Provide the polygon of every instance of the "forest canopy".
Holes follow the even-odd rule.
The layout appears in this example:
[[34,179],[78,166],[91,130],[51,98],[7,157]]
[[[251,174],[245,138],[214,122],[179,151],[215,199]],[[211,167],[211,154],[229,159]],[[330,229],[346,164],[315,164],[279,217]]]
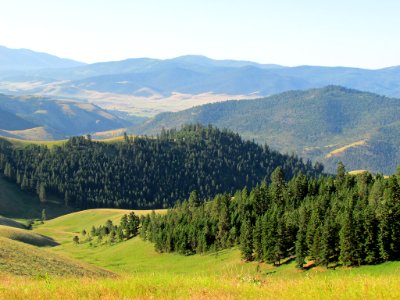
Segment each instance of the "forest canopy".
[[37,193],[41,201],[45,202],[48,195],[53,194],[64,199],[65,205],[81,209],[102,207],[137,208],[161,208],[172,207],[176,201],[186,199],[192,190],[197,190],[199,199],[203,200],[211,198],[220,193],[232,193],[239,189],[255,187],[261,181],[269,178],[276,167],[281,165],[287,180],[300,172],[310,177],[317,177],[323,172],[323,166],[317,163],[313,166],[310,161],[305,162],[293,155],[284,155],[272,150],[267,146],[261,146],[253,142],[242,140],[238,134],[208,126],[194,125],[186,125],[180,130],[162,131],[158,137],[125,137],[122,142],[109,143],[92,141],[90,137],[72,137],[64,144],[50,149],[45,146],[31,145],[24,147],[16,147],[6,140],[0,138],[0,170],[8,180],[14,181],[23,190]]

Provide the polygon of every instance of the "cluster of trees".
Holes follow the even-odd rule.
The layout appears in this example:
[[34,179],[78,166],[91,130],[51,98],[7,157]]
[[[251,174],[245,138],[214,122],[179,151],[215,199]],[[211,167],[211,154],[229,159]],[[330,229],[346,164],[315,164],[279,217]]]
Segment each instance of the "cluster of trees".
[[[92,227],[89,233],[84,229],[81,234],[83,241],[87,241],[92,242],[94,238],[97,238],[97,242],[101,242],[106,239],[109,243],[121,242],[129,239],[134,237],[138,235],[140,222],[140,218],[132,212],[128,215],[123,215],[120,221],[120,225],[114,225],[111,220],[107,220],[105,224],[98,227],[92,226]],[[78,236],[74,236],[73,241],[79,244],[80,240]]]
[[380,263],[384,261],[400,259],[400,172],[386,179],[380,175],[372,176],[369,172],[354,176],[346,174],[343,164],[339,164],[336,176],[322,176],[318,178],[307,178],[303,173],[286,182],[282,167],[278,167],[272,174],[270,184],[264,181],[250,191],[246,188],[233,195],[227,194],[217,196],[211,201],[201,203],[196,192],[192,193],[187,201],[178,204],[165,215],[152,214],[143,219],[141,233],[142,238],[155,242],[155,248],[162,253],[175,251],[184,254],[202,253],[211,250],[222,249],[238,245],[245,260],[256,260],[278,265],[289,259],[296,259],[298,267],[304,267],[307,262],[329,266],[340,264],[349,266]]
[[49,194],[55,194],[64,199],[65,205],[81,209],[101,207],[115,207],[135,209],[142,208],[161,208],[172,207],[177,199],[186,199],[192,190],[197,190],[200,199],[207,199],[224,192],[232,192],[245,186],[252,188],[259,182],[268,177],[278,165],[282,166],[288,178],[301,171],[308,176],[316,177],[323,172],[323,166],[317,163],[313,166],[310,161],[305,163],[295,156],[284,155],[249,141],[243,141],[238,134],[215,128],[196,125],[188,125],[179,130],[162,131],[157,138],[143,137],[133,139],[126,136],[122,142],[110,143],[92,141],[89,137],[74,137],[64,144],[50,149],[45,146],[31,145],[24,147],[15,147],[10,142],[0,139],[0,170],[6,178],[15,182],[24,190],[37,193],[41,201],[45,202]]

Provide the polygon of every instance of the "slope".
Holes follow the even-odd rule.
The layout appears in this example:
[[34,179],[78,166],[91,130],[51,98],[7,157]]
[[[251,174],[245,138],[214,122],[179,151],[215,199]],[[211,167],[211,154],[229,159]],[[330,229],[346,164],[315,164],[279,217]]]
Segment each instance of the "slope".
[[[118,224],[122,215],[131,212],[130,210],[100,209],[93,209],[84,211],[73,213],[48,221],[44,224],[34,228],[34,232],[48,236],[61,244],[52,248],[51,251],[83,260],[92,264],[120,273],[143,274],[161,273],[176,274],[229,274],[233,276],[244,273],[253,273],[256,266],[255,264],[243,264],[240,258],[240,252],[236,249],[225,250],[205,255],[185,256],[174,254],[160,254],[155,251],[152,243],[144,241],[137,237],[124,242],[113,245],[92,246],[88,243],[84,243],[79,245],[75,245],[72,240],[74,235],[79,235],[83,229],[89,230],[93,225],[97,226],[102,225],[109,219]],[[135,214],[142,215],[152,212],[148,210],[134,210]],[[165,213],[165,210],[156,210],[155,213]]]
[[42,276],[46,276],[50,275],[55,276],[71,276],[75,277],[86,276],[94,277],[99,276],[111,276],[112,273],[66,257],[51,252],[47,250],[16,241],[11,240],[0,236],[0,273],[19,275]]
[[[400,131],[398,119],[400,111],[399,100],[335,86],[330,86],[325,88],[302,91],[293,91],[261,99],[251,100],[231,101],[201,106],[175,113],[163,113],[139,126],[134,127],[131,131],[137,134],[155,134],[163,128],[179,127],[183,124],[190,123],[212,124],[222,128],[228,128],[241,134],[244,138],[253,139],[261,143],[266,143],[277,150],[289,152],[293,151],[303,157],[323,162],[329,171],[333,172],[337,161],[342,160],[347,165],[348,169],[368,169],[375,172],[393,173],[400,160],[398,150]],[[355,145],[346,148],[337,155],[329,155],[332,151],[349,145]],[[353,144],[361,140],[366,141],[361,144]]]
[[[92,132],[104,131],[114,129],[125,127],[130,123],[92,104],[65,100],[55,100],[48,98],[32,96],[9,96],[0,94],[0,117],[3,110],[8,112],[6,118],[0,121],[0,130],[3,129],[3,135],[13,137],[18,137],[24,139],[29,139],[37,135],[36,139],[42,138],[46,139],[53,138],[61,138],[66,136],[86,134]],[[33,124],[37,124],[35,129]]]
[[29,129],[35,127],[36,127],[36,125],[28,121],[23,119],[16,115],[7,111],[0,109],[0,129],[9,130],[20,130]]
[[53,239],[46,236],[35,233],[30,230],[0,225],[0,237],[1,237],[31,245],[41,247],[47,247],[59,245]]

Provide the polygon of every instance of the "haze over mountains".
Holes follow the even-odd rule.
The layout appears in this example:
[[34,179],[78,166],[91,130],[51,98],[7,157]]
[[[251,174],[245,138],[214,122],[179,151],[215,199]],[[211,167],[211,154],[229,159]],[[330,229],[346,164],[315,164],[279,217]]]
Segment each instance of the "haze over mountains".
[[[229,128],[240,133],[244,137],[262,143],[267,142],[272,148],[289,152],[294,152],[303,157],[322,161],[329,171],[333,171],[338,160],[343,160],[349,169],[367,169],[377,172],[392,173],[400,162],[398,154],[400,132],[398,99],[386,97],[400,97],[400,67],[371,70],[357,68],[305,66],[293,67],[234,60],[215,60],[202,56],[190,55],[165,60],[146,58],[127,59],[122,61],[85,64],[29,50],[16,50],[0,47],[0,92],[14,96],[0,95],[0,135],[28,139],[51,139],[110,130],[120,133],[131,127],[130,131],[137,134],[156,134],[164,127],[169,128],[195,122]],[[197,105],[226,101],[230,99],[247,99],[243,101],[232,101],[202,106]],[[274,95],[279,95],[252,101],[247,100]],[[143,124],[144,117],[152,118]]]
[[[30,51],[22,59],[18,58],[27,51],[0,48],[0,71],[0,92],[7,94],[37,94],[76,100],[93,102],[106,109],[117,109],[138,115],[151,116],[163,111],[178,111],[195,105],[230,99],[239,99],[266,96],[290,90],[302,90],[330,85],[337,85],[394,97],[400,97],[400,67],[395,67],[376,70],[342,67],[328,67],[310,66],[288,67],[243,61],[225,60],[213,60],[203,56],[190,55],[165,60],[145,58],[130,59],[114,62],[105,62],[85,65],[72,61],[66,61],[47,55]],[[29,63],[25,60],[29,56]],[[12,54],[1,54],[3,52]],[[31,66],[35,66],[33,71]]]

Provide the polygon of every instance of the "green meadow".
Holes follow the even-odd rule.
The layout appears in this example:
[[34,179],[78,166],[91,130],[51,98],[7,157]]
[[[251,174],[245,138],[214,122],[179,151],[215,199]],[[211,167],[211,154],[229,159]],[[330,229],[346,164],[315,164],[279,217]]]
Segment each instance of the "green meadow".
[[[31,231],[17,228],[19,223],[2,217],[3,224],[0,228],[0,299],[25,299],[34,297],[38,299],[215,299],[400,299],[400,262],[391,262],[375,266],[328,269],[321,267],[312,268],[306,271],[296,269],[293,262],[288,262],[278,267],[256,262],[245,262],[241,259],[239,250],[235,248],[201,255],[184,256],[172,253],[156,253],[153,244],[138,237],[116,244],[83,242],[76,244],[71,240],[76,234],[83,240],[81,233],[84,228],[88,232],[92,226],[102,225],[108,220],[118,223],[122,215],[132,211],[115,209],[93,209],[67,214],[44,222],[44,224],[36,223]],[[134,211],[138,215],[152,213],[148,211]],[[59,245],[45,243],[52,240]],[[155,213],[165,213],[164,209]]]

